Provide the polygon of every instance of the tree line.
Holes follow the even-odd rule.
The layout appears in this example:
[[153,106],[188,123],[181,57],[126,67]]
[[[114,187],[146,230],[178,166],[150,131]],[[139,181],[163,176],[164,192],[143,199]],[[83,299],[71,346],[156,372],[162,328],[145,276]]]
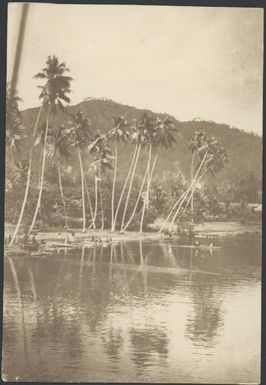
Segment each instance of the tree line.
[[[131,124],[122,116],[114,117],[108,131],[104,133],[94,127],[88,116],[82,110],[70,115],[66,107],[70,102],[70,87],[73,80],[65,63],[60,63],[56,56],[49,56],[43,69],[33,77],[43,84],[38,85],[41,91],[39,97],[41,101],[32,134],[26,137],[22,120],[18,105],[20,100],[17,95],[11,96],[7,87],[6,118],[6,147],[10,154],[14,172],[8,183],[14,184],[19,179],[24,179],[25,188],[18,218],[11,242],[12,245],[23,223],[28,200],[35,207],[27,232],[31,233],[35,226],[40,212],[47,169],[47,157],[57,167],[58,185],[63,207],[65,226],[69,228],[67,207],[62,176],[62,164],[75,155],[79,163],[82,210],[82,230],[99,227],[99,216],[101,216],[101,228],[110,227],[111,231],[126,231],[139,215],[139,232],[143,231],[146,215],[150,208],[153,189],[153,177],[158,159],[158,149],[167,149],[177,143],[173,133],[176,129],[174,122],[168,115],[155,116],[146,112]],[[165,218],[160,230],[167,228],[173,229],[177,220],[190,208],[192,222],[194,217],[194,197],[201,182],[208,173],[213,175],[222,170],[228,159],[227,152],[219,141],[203,132],[196,131],[188,144],[188,148],[191,152],[191,180],[175,201]],[[134,149],[127,173],[122,183],[117,178],[119,163],[119,146],[120,142]],[[110,220],[106,223],[104,210],[102,186],[111,173],[112,179],[109,194]],[[39,170],[37,185],[37,195],[33,202],[30,196],[30,188],[34,182],[33,167],[34,154],[38,156]],[[140,153],[145,154],[146,164],[145,170],[140,181],[136,175],[136,168],[140,161]],[[20,156],[24,139],[30,142],[29,158],[22,160]],[[87,161],[94,180],[94,190],[93,195],[87,176]],[[59,112],[64,114],[64,122],[57,120],[55,124],[53,119]]]

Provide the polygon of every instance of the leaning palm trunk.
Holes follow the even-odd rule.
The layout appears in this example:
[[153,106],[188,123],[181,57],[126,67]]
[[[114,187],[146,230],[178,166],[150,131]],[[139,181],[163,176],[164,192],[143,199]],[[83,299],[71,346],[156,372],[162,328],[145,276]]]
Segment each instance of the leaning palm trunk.
[[95,175],[95,202],[94,215],[93,219],[95,223],[97,215],[98,207],[98,177],[99,176]]
[[111,227],[113,230],[114,224],[114,208],[115,190],[116,179],[117,171],[117,143],[115,146],[115,155],[114,170],[113,183],[112,190],[111,207]]
[[86,191],[88,201],[91,215],[92,221],[92,222],[89,228],[91,228],[93,225],[94,230],[96,227],[94,217],[91,201],[88,188],[85,176],[84,177],[84,183]]
[[102,221],[101,230],[103,230],[105,225],[105,217],[104,212],[103,197],[102,190],[100,186],[99,187],[100,201],[101,207],[101,211],[102,215],[101,219]]
[[132,172],[130,182],[125,205],[122,220],[121,227],[120,231],[122,231],[124,224],[124,222],[126,214],[129,201],[130,193],[131,195],[132,186],[135,174],[136,168],[137,165],[140,152],[140,145],[138,145],[138,148],[136,156],[135,161]]
[[[206,152],[202,162],[201,163],[194,178],[193,179],[192,183],[190,185],[187,190],[184,191],[173,207],[168,216],[161,227],[159,231],[160,234],[165,227],[168,222],[169,222],[170,218],[176,210],[178,210],[177,214],[178,214],[180,205],[182,206],[182,205],[188,194],[195,182],[197,178],[198,174],[204,163],[207,155],[207,152]],[[170,225],[172,226],[177,215],[175,216],[174,214],[174,220],[171,221],[172,224]]]
[[171,229],[179,213],[182,206],[190,191],[192,190],[193,186],[197,180],[199,173],[201,170],[203,166],[207,156],[208,151],[207,150],[198,169],[191,184],[187,190],[178,207],[175,214],[174,215],[170,224],[170,227]]
[[44,139],[43,150],[42,162],[41,175],[39,193],[38,198],[34,214],[33,218],[28,234],[30,234],[35,224],[38,213],[40,206],[43,188],[44,175],[46,156],[46,146],[48,131],[49,119],[49,115],[50,113],[48,112],[46,123],[45,135]]
[[150,166],[148,162],[147,166],[142,182],[137,199],[131,216],[122,231],[125,231],[133,219],[140,200],[141,196],[144,186],[146,180],[149,175],[149,168]]
[[59,158],[57,164],[58,170],[58,174],[59,184],[60,192],[64,209],[65,223],[66,227],[68,227],[68,222],[66,208],[66,204],[64,195],[63,191],[62,182],[61,171],[60,164],[60,160]]
[[[145,212],[146,206],[148,207],[149,194],[152,177],[155,166],[157,159],[157,155],[156,153],[152,167],[147,183],[147,188],[146,195],[144,199],[142,211],[140,226],[140,228],[139,232],[142,233],[143,229],[143,225]],[[149,170],[150,170],[151,152],[151,145],[150,147],[149,164]]]
[[189,204],[191,203],[193,195],[194,195],[195,191],[197,188],[198,184],[202,179],[206,171],[206,169],[199,177],[195,182],[192,189],[190,196],[182,212],[183,213],[185,212]]
[[[193,224],[194,218],[194,191],[192,191],[191,198],[191,220]],[[191,184],[193,181],[193,173],[194,163],[195,153],[194,151],[192,155],[191,166]]]
[[82,232],[85,232],[86,224],[86,220],[85,203],[84,185],[84,173],[83,168],[81,155],[80,150],[78,147],[77,150],[79,159],[80,167],[81,178],[82,196],[82,203],[83,221],[83,225]]
[[159,231],[160,234],[162,231],[163,230],[170,219],[170,218],[175,211],[177,207],[183,198],[186,193],[186,191],[184,191],[180,197],[176,202],[172,209],[168,215],[166,219],[162,225]]
[[111,231],[115,231],[115,228],[117,217],[122,200],[126,187],[127,184],[134,164],[138,148],[138,145],[136,145],[133,155],[129,170],[127,176],[122,190],[120,196],[116,210],[113,225]]
[[33,142],[32,147],[30,151],[29,162],[27,178],[26,186],[24,196],[20,213],[18,221],[14,232],[12,238],[10,242],[10,246],[12,246],[19,230],[23,216],[27,201],[30,184],[30,180],[32,169],[32,161],[34,146],[34,141],[36,134],[37,129],[40,118],[41,113],[43,106],[43,104],[40,108],[35,124],[33,134]]

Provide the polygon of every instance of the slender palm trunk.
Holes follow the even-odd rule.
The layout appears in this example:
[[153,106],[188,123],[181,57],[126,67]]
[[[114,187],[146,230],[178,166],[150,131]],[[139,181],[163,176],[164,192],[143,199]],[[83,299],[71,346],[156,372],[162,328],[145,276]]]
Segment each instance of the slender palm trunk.
[[193,187],[193,186],[197,180],[199,173],[201,170],[205,162],[207,155],[208,151],[207,150],[198,169],[191,184],[187,190],[175,213],[173,218],[170,224],[170,228],[172,227],[178,215],[183,204],[189,193]]
[[187,208],[189,204],[190,203],[191,203],[192,198],[194,194],[198,184],[202,179],[206,171],[207,170],[205,170],[202,175],[200,175],[198,179],[195,182],[192,189],[189,199],[184,208],[183,212],[185,212],[185,211]]
[[116,221],[119,210],[126,187],[127,184],[134,164],[138,148],[138,145],[136,145],[132,158],[130,166],[125,182],[122,190],[120,196],[116,210],[114,220],[113,226],[111,230],[111,231],[115,231],[115,229]]
[[208,152],[206,152],[200,165],[195,176],[194,177],[192,182],[186,191],[184,191],[173,207],[169,214],[167,218],[164,222],[159,231],[160,234],[165,227],[168,222],[169,222],[170,218],[175,211],[176,210],[177,210],[170,224],[170,228],[172,226],[175,220],[178,213],[179,213],[179,209],[182,205],[187,196],[195,182],[202,167],[206,159],[207,153]]
[[124,226],[124,222],[126,214],[129,201],[130,193],[131,195],[132,186],[135,174],[137,164],[140,152],[140,145],[138,145],[138,148],[136,156],[135,161],[132,172],[130,182],[125,205],[122,219],[121,228],[120,230],[121,232]]
[[115,191],[115,187],[117,171],[117,143],[115,146],[115,155],[114,170],[113,183],[112,190],[111,207],[111,227],[113,230],[114,224],[114,209]]
[[83,168],[81,155],[80,150],[78,147],[77,149],[79,160],[80,168],[81,178],[82,196],[82,202],[83,220],[83,225],[82,232],[85,232],[86,224],[86,218],[85,205],[85,201],[84,184],[84,173]]
[[95,201],[94,216],[94,221],[96,221],[98,206],[98,177],[96,173],[95,178]]
[[84,174],[84,183],[86,191],[88,201],[91,215],[92,221],[92,222],[89,228],[93,226],[94,230],[96,227],[94,219],[94,215],[93,212],[92,205],[90,197],[88,188],[85,176]]
[[[193,224],[194,220],[194,193],[192,190],[191,199],[191,221]],[[191,184],[193,181],[193,175],[194,163],[195,153],[194,151],[192,155],[191,166]]]
[[28,234],[30,234],[35,224],[39,209],[41,201],[42,194],[43,188],[44,175],[46,156],[46,146],[48,131],[49,121],[50,111],[48,111],[48,113],[46,121],[46,125],[44,141],[43,148],[42,166],[41,171],[41,178],[39,192],[38,198],[34,214],[33,218]]
[[60,192],[64,209],[65,222],[65,226],[68,227],[68,223],[66,207],[65,197],[64,196],[62,184],[61,169],[60,164],[60,160],[59,158],[57,164],[58,172],[58,176]]
[[[142,233],[143,231],[143,226],[145,211],[146,207],[148,207],[148,203],[150,187],[153,173],[155,166],[157,158],[157,154],[156,153],[154,160],[151,171],[150,172],[149,177],[147,181],[147,189],[144,200],[143,204],[142,213],[141,217],[140,228],[139,232]],[[149,169],[150,171],[151,156],[152,146],[150,146],[149,155],[149,162],[148,160]]]
[[162,225],[159,231],[160,234],[162,231],[163,230],[170,219],[170,218],[175,211],[176,208],[183,198],[186,192],[185,190],[180,197],[176,202],[172,209],[168,215],[166,219]]
[[42,110],[43,106],[44,105],[42,105],[39,110],[37,118],[35,124],[33,134],[33,143],[30,151],[29,160],[27,179],[25,191],[21,209],[18,221],[14,232],[12,238],[10,242],[10,246],[12,246],[17,235],[22,221],[23,216],[27,201],[29,190],[30,184],[30,180],[32,169],[32,161],[34,146],[34,141]]
[[101,230],[103,230],[105,225],[105,217],[104,212],[103,197],[101,186],[100,184],[99,186],[100,202],[101,206],[102,220]]
[[149,164],[148,162],[146,169],[142,182],[137,199],[131,216],[125,226],[122,231],[125,231],[133,219],[137,208],[139,203],[144,186],[146,180],[149,175]]

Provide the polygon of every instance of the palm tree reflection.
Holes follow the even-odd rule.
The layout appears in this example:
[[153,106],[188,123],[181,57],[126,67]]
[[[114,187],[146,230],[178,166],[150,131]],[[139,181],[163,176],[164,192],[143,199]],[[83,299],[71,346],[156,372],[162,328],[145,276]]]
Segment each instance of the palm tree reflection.
[[206,348],[215,346],[215,337],[219,334],[219,330],[223,324],[222,311],[223,313],[222,304],[222,299],[218,297],[218,292],[213,278],[207,275],[203,278],[202,276],[195,275],[191,282],[191,292],[193,305],[193,309],[189,315],[187,320],[185,336],[191,340],[195,346],[205,347]]
[[139,372],[143,373],[147,367],[153,366],[157,364],[159,366],[167,364],[168,350],[168,344],[169,342],[167,334],[160,329],[155,327],[148,327],[145,329],[141,329],[131,328],[129,331],[130,345],[131,343],[130,355]]

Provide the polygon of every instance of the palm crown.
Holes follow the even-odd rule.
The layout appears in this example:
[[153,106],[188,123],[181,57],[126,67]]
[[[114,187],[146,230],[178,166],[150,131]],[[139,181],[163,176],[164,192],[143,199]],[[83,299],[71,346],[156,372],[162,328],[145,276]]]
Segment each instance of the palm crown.
[[59,63],[58,58],[54,56],[49,56],[46,62],[46,67],[42,69],[42,71],[36,74],[33,78],[39,79],[46,80],[45,85],[38,87],[41,88],[41,92],[39,96],[43,101],[45,105],[50,105],[52,113],[55,114],[57,104],[62,110],[64,106],[62,102],[70,103],[69,97],[66,94],[70,93],[70,83],[72,78],[63,74],[69,70],[64,63]]

